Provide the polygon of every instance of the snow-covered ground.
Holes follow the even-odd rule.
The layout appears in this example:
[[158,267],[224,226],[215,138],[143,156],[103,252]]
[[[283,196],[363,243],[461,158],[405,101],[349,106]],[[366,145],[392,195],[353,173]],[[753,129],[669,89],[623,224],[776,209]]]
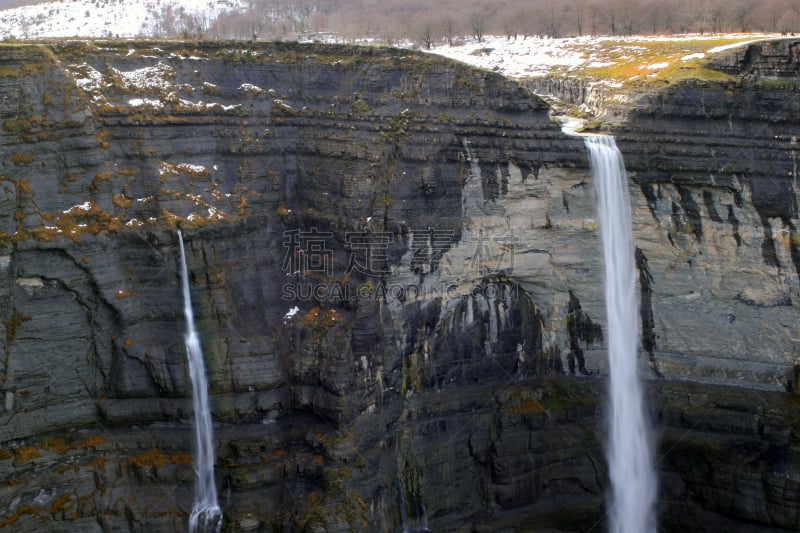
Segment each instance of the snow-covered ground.
[[157,34],[162,22],[158,16],[162,8],[170,7],[173,12],[196,16],[199,20],[212,21],[222,12],[245,6],[243,0],[72,0],[59,2],[49,2],[0,11],[0,40],[12,37],[30,39],[52,37],[125,37],[150,36]]
[[[530,37],[511,39],[501,36],[486,36],[481,43],[466,37],[459,46],[440,46],[430,51],[475,66],[496,71],[515,78],[544,76],[555,71],[568,74],[582,69],[611,66],[631,62],[645,76],[656,77],[660,70],[680,61],[694,61],[735,46],[741,46],[745,41],[778,37],[774,35],[691,35],[679,37],[644,36],[624,37],[576,37],[556,39]],[[0,11],[0,40],[12,37],[30,39],[53,37],[130,37],[164,35],[165,21],[161,15],[166,10],[185,19],[191,18],[201,24],[209,25],[224,11],[246,9],[247,0],[61,0]],[[685,50],[671,50],[667,57],[660,55],[657,60],[650,49],[656,43],[676,44],[685,43]],[[365,45],[369,41],[356,40]],[[741,41],[732,44],[731,39]],[[606,80],[613,83],[621,80]]]
[[[546,76],[555,69],[570,71],[586,68],[609,66],[621,61],[642,61],[640,69],[654,71],[668,67],[670,62],[647,63],[647,43],[687,43],[686,54],[678,58],[684,61],[698,59],[765,38],[773,38],[777,35],[752,35],[676,36],[672,37],[654,36],[608,37],[579,37],[555,39],[533,37],[512,39],[501,36],[487,36],[480,43],[475,41],[452,47],[446,46],[436,47],[430,51],[477,67],[497,71],[510,77],[519,78]],[[737,38],[740,42],[717,46],[718,41]],[[609,51],[614,51],[613,58]]]

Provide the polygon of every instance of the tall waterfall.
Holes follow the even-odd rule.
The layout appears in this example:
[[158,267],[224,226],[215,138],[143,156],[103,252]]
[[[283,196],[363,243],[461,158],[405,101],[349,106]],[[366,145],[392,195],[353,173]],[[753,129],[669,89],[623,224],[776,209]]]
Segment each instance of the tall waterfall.
[[195,471],[194,501],[189,521],[189,532],[194,533],[216,533],[220,531],[222,523],[222,513],[217,501],[217,494],[214,476],[214,459],[213,432],[208,397],[208,387],[202,349],[195,325],[189,288],[188,275],[182,232],[178,230],[181,260],[181,274],[186,330],[185,342],[191,378],[195,431],[194,463]]
[[585,138],[595,188],[605,267],[605,294],[608,323],[609,391],[609,439],[607,453],[612,496],[608,509],[609,529],[612,533],[647,533],[656,531],[655,505],[658,480],[654,471],[649,425],[646,419],[642,389],[637,373],[638,311],[635,289],[635,266],[630,207],[626,173],[622,156],[611,136],[594,136]]

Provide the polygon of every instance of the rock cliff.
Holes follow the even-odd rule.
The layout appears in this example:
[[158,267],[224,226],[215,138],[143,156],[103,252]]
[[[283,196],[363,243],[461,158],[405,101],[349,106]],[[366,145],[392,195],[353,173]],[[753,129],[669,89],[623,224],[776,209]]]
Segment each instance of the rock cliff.
[[[3,186],[0,202],[0,308],[3,330],[0,522],[11,530],[171,531],[184,529],[191,502],[190,413],[175,228],[184,232],[194,304],[207,361],[218,452],[217,478],[228,530],[398,531],[405,520],[411,530],[591,530],[602,526],[606,480],[603,447],[605,332],[600,244],[583,141],[560,132],[542,101],[500,76],[409,51],[294,44],[61,42],[4,47],[0,60],[0,176]],[[735,520],[788,529],[798,527],[795,398],[786,392],[797,351],[800,256],[795,151],[798,97],[794,86],[754,81],[729,86],[682,84],[651,98],[615,133],[629,163],[640,285],[643,370],[651,372],[651,407],[661,438],[662,522],[676,531],[700,519],[723,528]]]
[[757,56],[793,58],[796,42],[784,41],[746,46],[742,62],[720,59],[732,73],[734,64],[738,64],[739,81],[723,83],[685,82],[642,98],[616,133],[633,180],[641,191],[636,202],[636,240],[641,259],[648,267],[642,295],[642,312],[653,314],[649,350],[664,374],[776,388],[791,381],[791,374],[782,375],[800,354],[798,311],[800,263],[800,191],[798,187],[796,127],[800,108],[795,74],[787,79],[789,70],[776,67],[770,71],[785,78],[778,80],[762,76],[750,63]]

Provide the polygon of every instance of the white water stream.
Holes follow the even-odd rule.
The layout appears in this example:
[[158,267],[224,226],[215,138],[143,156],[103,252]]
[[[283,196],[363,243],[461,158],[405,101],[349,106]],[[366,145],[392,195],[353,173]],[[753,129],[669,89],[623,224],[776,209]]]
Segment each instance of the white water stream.
[[208,396],[208,387],[202,349],[195,325],[189,288],[188,276],[182,232],[178,229],[181,261],[181,276],[186,326],[186,334],[185,341],[192,385],[192,393],[195,428],[194,464],[195,472],[194,500],[189,522],[189,533],[216,533],[220,531],[222,523],[222,513],[217,501],[217,493],[214,476],[214,464],[215,456],[213,442],[213,433]]
[[637,372],[638,314],[635,286],[635,264],[632,234],[630,198],[623,158],[612,136],[593,136],[585,138],[595,189],[605,265],[605,296],[608,321],[609,395],[609,431],[607,454],[612,495],[608,507],[609,531],[613,533],[648,533],[656,531],[655,505],[657,489],[657,478],[653,467],[651,434],[645,410],[642,388]]

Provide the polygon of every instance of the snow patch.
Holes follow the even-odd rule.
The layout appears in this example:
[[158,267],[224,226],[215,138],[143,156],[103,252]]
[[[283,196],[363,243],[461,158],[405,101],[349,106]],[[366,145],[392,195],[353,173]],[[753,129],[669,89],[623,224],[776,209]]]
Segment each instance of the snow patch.
[[668,62],[658,62],[660,63],[656,63],[639,67],[640,69],[653,70],[659,70],[667,67],[671,64]]
[[63,214],[72,214],[77,211],[84,211],[89,212],[92,208],[92,201],[87,201],[81,204],[75,205],[66,210],[62,211]]
[[681,61],[689,61],[695,59],[701,59],[705,57],[705,53],[699,52],[700,53],[695,53],[684,56],[681,59]]
[[91,66],[84,62],[80,64],[72,64],[67,66],[66,69],[75,80],[76,85],[84,91],[92,93],[102,90],[105,86],[103,82],[103,75]]
[[261,94],[265,92],[264,90],[257,86],[249,83],[244,83],[239,86],[239,90],[247,94]]
[[204,176],[208,174],[208,170],[205,166],[188,163],[170,163],[162,160],[159,170],[159,176],[176,176],[180,174],[186,174],[190,176]]
[[712,48],[706,51],[707,54],[714,54],[722,52],[754,43],[759,41],[757,40],[750,40],[752,41],[747,41],[729,44]]
[[111,71],[121,77],[123,84],[123,88],[129,90],[168,89],[171,85],[169,80],[175,76],[175,68],[160,62],[152,67],[145,67],[131,71],[120,71],[112,67]]
[[128,105],[132,107],[142,107],[144,106],[156,108],[158,109],[163,108],[163,103],[158,100],[138,98],[128,100]]

